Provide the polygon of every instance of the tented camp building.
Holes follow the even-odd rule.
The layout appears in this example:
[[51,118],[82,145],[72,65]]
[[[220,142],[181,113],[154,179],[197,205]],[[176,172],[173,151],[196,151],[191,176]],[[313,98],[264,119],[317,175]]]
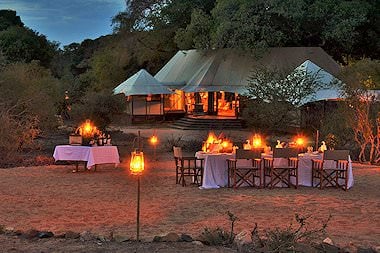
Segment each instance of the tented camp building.
[[[202,114],[213,115],[237,118],[239,115],[240,104],[238,99],[246,93],[252,71],[256,68],[260,67],[268,67],[291,73],[295,68],[311,64],[323,69],[324,73],[335,75],[339,72],[340,68],[338,64],[322,49],[318,47],[284,47],[280,48],[270,48],[262,52],[247,52],[230,49],[206,50],[182,50],[177,52],[156,74],[153,78],[157,81],[156,85],[165,92],[159,94],[165,99],[161,100],[163,109],[161,114],[168,114],[181,113],[189,115],[194,114]],[[120,90],[118,86],[113,92],[118,93]],[[144,82],[141,82],[134,85],[141,85],[145,87]],[[149,94],[154,94],[147,91],[145,93],[147,99]],[[123,92],[127,96],[131,96],[131,93]],[[142,109],[141,113],[146,112]]]
[[164,103],[165,95],[170,94],[175,94],[172,90],[165,86],[164,86],[158,81],[149,73],[144,69],[142,69],[119,85],[113,90],[114,94],[125,94],[127,103],[126,112],[127,114],[132,116],[137,115],[135,116],[148,115],[161,116],[165,114],[164,109]]

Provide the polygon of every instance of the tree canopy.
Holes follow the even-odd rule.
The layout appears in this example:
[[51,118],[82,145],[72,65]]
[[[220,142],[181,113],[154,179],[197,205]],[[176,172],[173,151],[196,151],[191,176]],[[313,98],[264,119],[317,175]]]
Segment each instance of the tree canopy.
[[[380,57],[380,47],[378,41],[380,26],[379,22],[380,5],[379,1],[363,0],[346,1],[342,0],[335,1],[329,0],[276,0],[272,1],[258,0],[240,0],[236,1],[226,0],[219,0],[210,14],[193,10],[191,21],[186,28],[177,32],[177,42],[180,46],[200,48],[210,47],[215,48],[234,48],[253,49],[271,47],[296,46],[318,46],[323,48],[337,60],[343,63],[347,63],[347,56],[358,58],[364,57],[376,58]],[[208,39],[208,42],[198,43],[201,39]],[[204,20],[203,25],[204,29],[200,29],[201,24],[200,20]]]

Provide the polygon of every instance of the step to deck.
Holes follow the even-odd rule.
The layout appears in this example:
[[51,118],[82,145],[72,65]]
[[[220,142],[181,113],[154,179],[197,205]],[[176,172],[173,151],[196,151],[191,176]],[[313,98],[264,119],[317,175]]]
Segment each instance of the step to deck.
[[171,125],[172,128],[186,130],[210,130],[221,129],[219,130],[228,129],[241,129],[243,128],[243,124],[241,120],[239,119],[223,119],[195,118],[194,118],[185,117],[178,120]]

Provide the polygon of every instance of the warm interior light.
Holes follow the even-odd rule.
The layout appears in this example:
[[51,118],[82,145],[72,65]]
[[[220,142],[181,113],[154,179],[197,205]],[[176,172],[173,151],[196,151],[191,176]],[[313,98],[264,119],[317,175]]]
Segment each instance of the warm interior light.
[[259,135],[255,135],[253,138],[253,139],[252,143],[254,148],[260,148],[262,147],[262,143],[261,136]]
[[131,153],[131,157],[130,168],[131,174],[136,175],[141,175],[144,170],[144,159],[143,152],[140,152],[136,151]]

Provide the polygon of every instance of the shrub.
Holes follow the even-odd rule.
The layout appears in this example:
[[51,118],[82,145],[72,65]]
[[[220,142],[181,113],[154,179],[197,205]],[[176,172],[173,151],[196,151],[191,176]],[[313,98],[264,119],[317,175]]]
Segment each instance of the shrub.
[[112,122],[114,117],[120,114],[124,108],[125,104],[123,98],[120,96],[115,96],[109,91],[105,90],[101,92],[90,92],[84,96],[81,102],[73,105],[72,108],[72,119],[79,123],[88,119],[92,120],[99,128],[103,130]]
[[173,146],[175,146],[182,147],[183,139],[182,141],[183,136],[181,135],[176,136],[176,135],[171,134],[166,140],[165,144],[164,142],[164,147],[167,152],[168,150],[168,152],[173,150]]
[[17,107],[9,108],[0,104],[0,123],[2,127],[0,129],[0,154],[2,158],[2,163],[6,163],[14,160],[16,155],[18,151],[22,151],[24,148],[28,148],[33,147],[34,140],[40,132],[38,128],[38,120],[37,116],[30,115],[27,111],[16,112]]
[[195,152],[201,150],[203,142],[202,140],[196,139],[190,139],[192,140],[185,141],[183,145],[184,150],[188,152]]
[[267,231],[264,237],[261,237],[259,233],[257,227],[257,223],[251,233],[252,243],[253,241],[253,246],[266,248],[270,252],[291,252],[295,247],[297,243],[304,242],[310,243],[317,239],[320,239],[325,233],[328,223],[331,218],[331,214],[326,221],[323,223],[321,228],[313,229],[309,229],[307,221],[310,217],[302,216],[295,214],[295,219],[298,225],[296,228],[293,228],[291,224],[284,229],[276,228],[272,230]]
[[227,214],[231,223],[231,227],[230,231],[227,231],[219,227],[213,229],[207,228],[205,228],[201,235],[201,238],[202,242],[208,245],[215,246],[231,246],[233,243],[236,235],[234,232],[234,224],[238,219],[235,215],[228,211]]

